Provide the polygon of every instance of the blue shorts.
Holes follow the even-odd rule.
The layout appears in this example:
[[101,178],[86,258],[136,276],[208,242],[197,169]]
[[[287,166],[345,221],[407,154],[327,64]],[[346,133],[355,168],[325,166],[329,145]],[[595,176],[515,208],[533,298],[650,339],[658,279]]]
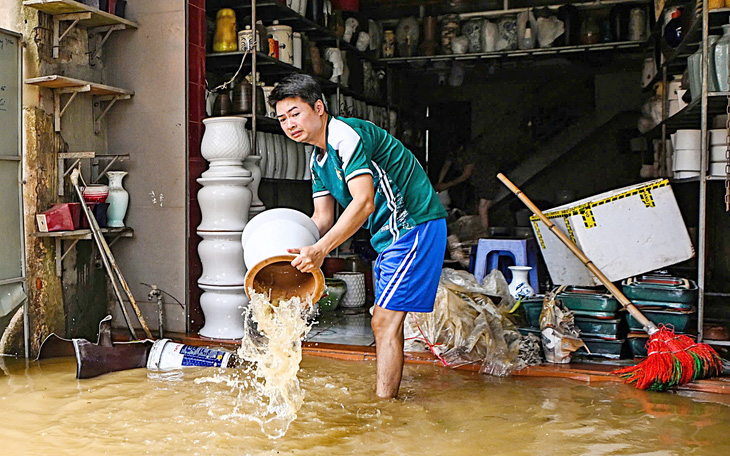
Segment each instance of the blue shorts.
[[376,305],[389,310],[411,312],[432,312],[446,249],[446,224],[444,219],[437,219],[420,224],[405,234],[384,250],[375,261],[374,269]]

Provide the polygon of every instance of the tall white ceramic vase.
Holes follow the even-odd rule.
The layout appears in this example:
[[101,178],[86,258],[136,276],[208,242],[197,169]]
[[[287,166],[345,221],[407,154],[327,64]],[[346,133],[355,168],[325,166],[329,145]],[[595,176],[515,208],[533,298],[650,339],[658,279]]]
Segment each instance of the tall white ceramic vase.
[[129,199],[129,195],[122,185],[122,180],[128,173],[124,171],[108,171],[107,174],[109,182],[109,193],[106,201],[109,205],[107,212],[107,227],[124,227],[124,218],[127,211]]
[[529,279],[529,272],[533,268],[529,266],[510,266],[509,268],[512,273],[512,280],[510,283],[508,288],[510,293],[515,299],[526,298],[535,294],[534,289],[530,286]]
[[201,154],[210,164],[209,169],[203,173],[201,177],[231,177],[250,176],[250,172],[243,168],[243,160],[249,155],[251,148],[249,136],[245,129],[247,119],[233,116],[224,116],[204,119],[205,130],[201,144]]
[[215,286],[198,284],[203,291],[200,300],[200,304],[205,317],[205,324],[199,331],[200,336],[218,339],[240,339],[245,335],[244,321],[241,317],[242,309],[248,305],[249,301],[243,286],[238,287],[234,286]]
[[252,200],[252,193],[248,186],[254,181],[252,177],[213,177],[211,178],[200,178],[196,180],[204,186],[198,193],[198,201],[201,211],[201,222],[197,229],[201,231],[242,231],[249,219],[249,210]]
[[257,155],[248,155],[243,163],[244,168],[251,173],[252,181],[249,185],[252,195],[251,208],[256,207],[259,212],[266,208],[264,204],[259,198],[258,191],[261,180],[262,174],[259,164],[262,158]]

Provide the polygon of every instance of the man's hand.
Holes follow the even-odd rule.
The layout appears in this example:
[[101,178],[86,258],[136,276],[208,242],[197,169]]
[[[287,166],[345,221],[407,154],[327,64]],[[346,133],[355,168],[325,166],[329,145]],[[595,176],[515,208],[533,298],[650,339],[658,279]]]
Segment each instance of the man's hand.
[[311,246],[306,246],[299,249],[288,249],[288,253],[297,254],[297,257],[290,263],[300,271],[306,273],[312,273],[321,268],[325,257],[327,253],[321,249],[316,244]]

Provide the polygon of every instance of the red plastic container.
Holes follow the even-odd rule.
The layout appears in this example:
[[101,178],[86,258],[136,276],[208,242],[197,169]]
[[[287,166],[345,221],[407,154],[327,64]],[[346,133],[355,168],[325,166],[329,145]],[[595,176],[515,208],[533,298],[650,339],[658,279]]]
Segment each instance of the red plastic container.
[[39,231],[43,232],[62,231],[69,231],[77,229],[80,223],[80,203],[64,203],[54,205],[46,211],[36,214],[36,219]]

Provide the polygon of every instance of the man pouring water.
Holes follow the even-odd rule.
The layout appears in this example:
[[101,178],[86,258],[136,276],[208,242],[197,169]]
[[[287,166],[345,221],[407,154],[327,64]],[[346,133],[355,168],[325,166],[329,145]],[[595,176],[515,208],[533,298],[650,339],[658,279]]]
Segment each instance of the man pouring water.
[[[376,395],[386,398],[397,397],[403,369],[404,320],[407,312],[432,312],[446,245],[446,214],[424,171],[414,156],[400,141],[370,122],[354,118],[341,118],[330,115],[325,107],[320,86],[310,75],[293,74],[280,82],[270,94],[269,103],[274,108],[285,134],[296,142],[311,144],[316,147],[310,163],[314,206],[313,220],[319,229],[321,238],[313,245],[289,251],[298,255],[291,264],[304,273],[321,268],[326,255],[349,238],[364,225],[369,229],[373,246],[379,255],[374,265],[376,303],[371,322],[376,344]],[[346,208],[335,222],[335,202]]]

